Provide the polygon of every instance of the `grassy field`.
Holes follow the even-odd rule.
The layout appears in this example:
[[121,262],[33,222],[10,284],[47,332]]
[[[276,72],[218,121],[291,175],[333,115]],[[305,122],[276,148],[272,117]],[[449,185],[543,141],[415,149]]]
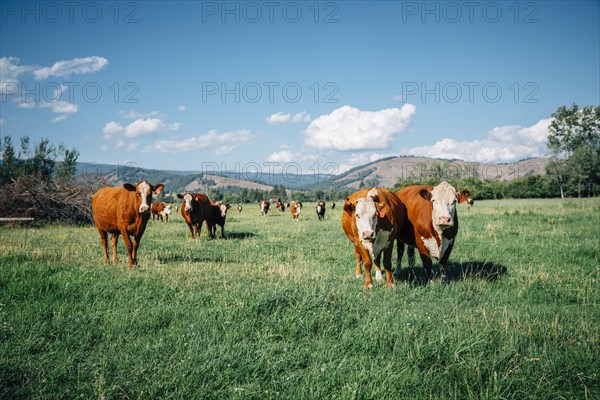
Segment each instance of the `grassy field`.
[[193,240],[178,214],[168,224],[150,221],[139,252],[140,267],[127,272],[125,250],[120,240],[120,264],[104,266],[97,231],[92,227],[0,228],[0,399],[334,399],[471,399],[600,399],[600,199],[561,200],[480,201],[469,211],[459,205],[460,230],[451,260],[449,284],[421,282],[422,268],[419,264],[391,289],[379,282],[369,291],[354,276],[353,250],[340,227],[341,207],[327,211],[325,222],[318,222],[313,204],[306,204],[300,222],[293,223],[289,214],[275,210],[262,219],[257,205],[247,205],[241,214],[231,210],[226,227],[227,238]]

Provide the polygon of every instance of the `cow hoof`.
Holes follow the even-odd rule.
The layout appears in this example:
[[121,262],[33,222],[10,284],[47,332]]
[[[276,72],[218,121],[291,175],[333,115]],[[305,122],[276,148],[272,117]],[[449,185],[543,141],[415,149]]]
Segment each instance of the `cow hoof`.
[[376,271],[375,277],[377,281],[382,281],[383,279],[383,277],[381,271]]
[[355,277],[358,278],[363,278],[363,274],[356,274]]
[[373,284],[372,283],[370,284],[365,284],[365,288],[370,289],[374,288],[373,287]]

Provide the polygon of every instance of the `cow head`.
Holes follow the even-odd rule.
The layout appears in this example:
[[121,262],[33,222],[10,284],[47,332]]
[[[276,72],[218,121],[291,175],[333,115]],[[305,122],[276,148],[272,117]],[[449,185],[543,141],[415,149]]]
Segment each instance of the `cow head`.
[[373,188],[367,193],[366,197],[358,198],[354,204],[347,199],[344,205],[344,211],[350,213],[354,213],[355,222],[359,239],[365,248],[372,251],[373,246],[376,236],[378,220],[385,217],[388,207],[383,203],[379,202],[377,189]]
[[162,190],[164,188],[164,184],[160,183],[155,186],[144,180],[136,184],[135,186],[129,183],[124,183],[122,187],[129,191],[136,193],[136,197],[140,199],[140,204],[138,210],[139,213],[144,213],[149,211],[152,201],[152,195],[153,193],[158,195]]
[[431,190],[427,189],[422,189],[419,194],[425,199],[431,202],[433,207],[432,214],[432,223],[437,229],[444,230],[453,226],[456,213],[457,194],[455,189],[451,185],[444,181],[442,182]]
[[169,204],[165,204],[165,207],[163,211],[163,214],[168,215],[172,212],[171,207]]
[[192,204],[194,200],[197,201],[199,200],[199,195],[195,194],[186,193],[184,194],[177,194],[177,197],[184,200],[183,204],[182,202],[182,207],[188,212],[193,210],[193,204]]
[[457,196],[458,202],[462,204],[462,203],[467,202],[467,204],[472,205],[474,202],[471,196],[471,195],[470,191],[466,189],[463,189],[457,192]]
[[228,209],[228,206],[224,204],[220,204],[218,205],[220,212],[221,216],[224,218],[226,217]]

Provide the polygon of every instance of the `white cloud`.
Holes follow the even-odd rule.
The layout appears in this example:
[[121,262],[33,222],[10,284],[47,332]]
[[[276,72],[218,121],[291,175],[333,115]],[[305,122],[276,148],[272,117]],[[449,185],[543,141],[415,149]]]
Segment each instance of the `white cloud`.
[[252,143],[255,136],[250,130],[238,130],[221,134],[214,130],[210,130],[207,134],[183,139],[158,140],[142,149],[142,152],[177,153],[196,152],[203,150],[213,149],[216,155],[221,155],[226,154],[243,145]]
[[496,127],[489,131],[485,138],[468,141],[459,141],[448,138],[443,139],[430,146],[424,146],[402,151],[402,154],[424,156],[435,158],[458,159],[485,163],[490,162],[509,162],[531,157],[545,156],[548,152],[547,145],[548,127],[552,119],[543,119],[528,128],[515,125]]
[[56,62],[50,67],[41,68],[33,71],[34,77],[37,80],[45,79],[51,76],[68,78],[71,74],[82,74],[96,72],[102,69],[108,64],[108,60],[102,57],[93,56],[91,57],[77,58],[70,60]]
[[181,123],[166,123],[163,119],[155,118],[140,118],[132,122],[125,127],[116,121],[111,121],[104,126],[102,130],[105,139],[108,139],[115,135],[122,134],[127,138],[132,138],[162,132],[177,131],[181,127]]
[[306,113],[306,111],[302,111],[293,115],[289,113],[285,114],[279,112],[270,116],[266,119],[269,124],[274,125],[284,123],[310,122],[311,118],[309,114]]
[[271,153],[265,160],[266,162],[289,163],[296,162],[311,161],[319,159],[315,154],[309,154],[305,152],[294,152],[288,149],[284,149],[279,151]]
[[78,112],[78,105],[76,104],[63,101],[54,101],[52,102],[44,102],[40,103],[40,108],[49,108],[55,113],[74,113]]
[[183,112],[187,111],[186,110],[186,106],[184,105],[179,105],[178,107],[178,111]]
[[134,120],[143,118],[147,118],[156,116],[160,114],[159,111],[155,110],[148,113],[142,113],[137,111],[131,110],[127,112],[123,111],[118,111],[118,113],[122,118],[126,119],[130,119]]
[[348,106],[344,106],[333,111],[329,114],[323,115],[312,121],[305,131],[305,143],[309,146],[320,149],[328,149],[342,151],[358,150],[381,149],[389,148],[394,135],[407,127],[417,108],[411,104],[406,104],[400,108],[393,108],[376,111],[364,111]]
[[55,118],[50,121],[51,124],[53,124],[67,119],[67,115],[63,114]]
[[29,66],[23,66],[19,65],[20,59],[16,57],[0,57],[0,94],[16,94],[19,90],[19,82],[18,78],[20,74],[32,71],[35,67]]

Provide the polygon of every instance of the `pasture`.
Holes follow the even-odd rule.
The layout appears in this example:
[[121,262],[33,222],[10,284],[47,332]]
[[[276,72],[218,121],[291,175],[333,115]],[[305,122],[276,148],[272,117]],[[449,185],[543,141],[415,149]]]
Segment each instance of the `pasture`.
[[179,212],[172,212],[168,224],[150,220],[139,250],[139,266],[129,273],[123,241],[119,241],[119,265],[103,265],[97,230],[93,227],[0,228],[0,399],[373,399],[471,399],[599,399],[600,391],[600,198],[581,200],[513,200],[477,202],[471,210],[458,206],[460,229],[450,262],[450,283],[423,283],[420,262],[389,290],[379,281],[372,290],[363,289],[363,280],[355,278],[352,246],[340,229],[341,203],[332,211],[328,206],[324,221],[318,221],[313,204],[305,204],[299,223],[293,223],[289,211],[272,210],[267,217],[261,217],[258,205],[245,205],[241,215],[233,207],[227,218],[226,239],[207,239],[204,225],[201,240],[192,240]]

